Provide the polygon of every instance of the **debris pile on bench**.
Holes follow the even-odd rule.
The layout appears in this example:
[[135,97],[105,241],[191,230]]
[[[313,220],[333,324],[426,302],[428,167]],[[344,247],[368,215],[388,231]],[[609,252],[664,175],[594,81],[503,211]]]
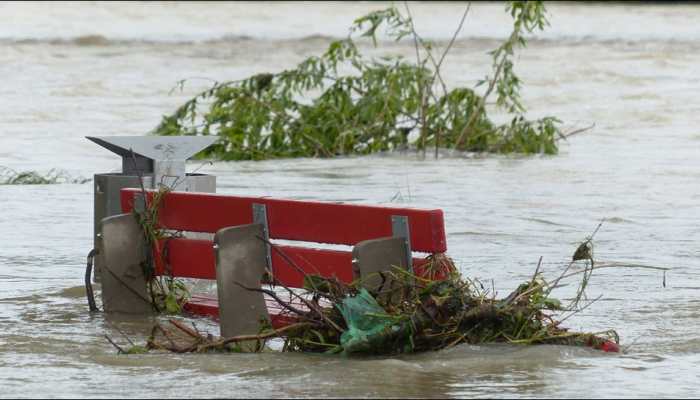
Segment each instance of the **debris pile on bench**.
[[427,269],[446,279],[433,280],[419,277],[399,268],[382,273],[379,286],[369,290],[358,281],[347,284],[336,279],[306,275],[304,293],[297,296],[307,305],[301,309],[275,295],[281,306],[295,314],[297,322],[277,330],[263,323],[259,334],[222,338],[217,338],[203,334],[179,321],[170,319],[168,324],[156,324],[146,348],[179,352],[244,351],[261,351],[266,348],[265,343],[274,337],[284,340],[282,351],[379,355],[387,355],[445,349],[462,343],[477,344],[500,342],[523,344],[552,344],[586,346],[605,351],[619,352],[617,333],[613,330],[596,333],[571,332],[552,316],[556,312],[581,310],[578,303],[564,307],[550,295],[552,289],[564,277],[583,274],[582,291],[594,265],[589,264],[582,270],[566,272],[553,282],[547,282],[539,272],[502,300],[489,295],[480,283],[461,276],[450,259],[440,253],[429,258]]
[[[588,300],[585,292],[594,269],[617,267],[649,268],[663,271],[667,268],[596,262],[593,257],[593,238],[600,226],[578,246],[567,266],[556,279],[546,280],[541,270],[541,258],[532,277],[501,300],[477,280],[463,276],[445,253],[446,247],[442,211],[363,206],[191,193],[150,192],[122,189],[123,215],[104,219],[102,229],[106,272],[102,289],[106,312],[130,311],[179,313],[186,312],[214,317],[220,320],[221,337],[216,337],[176,319],[154,325],[145,347],[136,347],[136,351],[162,350],[180,353],[221,351],[256,352],[267,350],[275,339],[283,351],[357,355],[386,355],[441,350],[465,343],[551,344],[581,346],[612,352],[619,352],[619,336],[614,330],[590,333],[568,331],[561,323],[599,299]],[[190,295],[182,283],[181,278],[217,279],[218,299]],[[354,245],[352,252],[274,244],[270,239],[313,241]],[[564,279],[581,278],[574,298],[565,306],[551,295]],[[180,230],[214,233],[214,241],[182,237]],[[134,207],[136,194],[145,200],[140,212]],[[411,249],[432,254],[426,258],[412,257]],[[109,287],[120,296],[104,294]],[[106,279],[116,280],[108,287]],[[318,218],[321,211],[328,218]],[[366,236],[381,238],[365,240]]]

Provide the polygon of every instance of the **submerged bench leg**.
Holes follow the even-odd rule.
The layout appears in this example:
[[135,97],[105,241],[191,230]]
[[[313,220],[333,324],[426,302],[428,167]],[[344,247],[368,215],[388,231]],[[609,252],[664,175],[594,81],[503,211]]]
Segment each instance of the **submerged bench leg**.
[[140,227],[132,214],[122,214],[106,218],[101,221],[101,238],[98,242],[98,247],[103,259],[101,282],[103,308],[106,313],[148,314],[152,312],[152,306],[147,294],[146,281],[142,265],[145,260],[144,241]]
[[404,269],[408,269],[407,250],[405,238],[399,237],[391,237],[362,241],[355,245],[352,252],[353,260],[353,273],[355,279],[361,279],[361,285],[369,291],[377,295],[377,297],[387,296],[391,296],[392,299],[400,299],[401,293],[397,293],[394,283],[390,275],[381,273],[391,271],[395,266]]
[[[261,320],[270,321],[265,301],[262,293],[249,290],[244,288],[260,288],[263,275],[267,266],[266,245],[259,237],[265,237],[262,224],[252,224],[221,229],[216,233],[214,241],[216,246],[216,269],[221,335],[225,337],[254,334],[259,333]],[[241,349],[248,351],[254,350],[256,341],[241,343]]]

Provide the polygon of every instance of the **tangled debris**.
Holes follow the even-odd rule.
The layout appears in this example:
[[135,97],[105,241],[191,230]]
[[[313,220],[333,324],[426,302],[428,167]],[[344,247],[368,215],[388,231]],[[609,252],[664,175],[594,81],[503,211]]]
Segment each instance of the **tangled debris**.
[[[302,292],[282,286],[276,281],[269,289],[249,288],[264,293],[273,299],[294,318],[294,322],[277,330],[263,320],[258,334],[223,338],[204,333],[180,320],[172,319],[154,326],[145,346],[133,346],[137,353],[147,350],[160,350],[181,353],[264,351],[269,339],[283,340],[282,351],[356,355],[389,355],[446,349],[461,344],[509,343],[518,344],[553,344],[589,347],[610,352],[619,352],[619,335],[613,330],[591,333],[573,332],[561,325],[565,320],[594,303],[599,297],[588,301],[585,291],[593,271],[598,269],[628,267],[661,270],[665,272],[667,268],[615,263],[595,263],[593,255],[593,237],[596,232],[579,245],[568,265],[556,279],[547,282],[540,270],[541,259],[533,276],[504,298],[498,299],[478,281],[462,277],[450,258],[442,254],[431,255],[415,274],[397,267],[380,274],[380,284],[373,286],[367,284],[367,277],[348,284],[335,279],[306,274]],[[550,294],[562,281],[575,276],[582,277],[575,296],[566,307]],[[280,295],[280,287],[289,295],[287,299]],[[121,352],[133,354],[132,350],[117,349]]]
[[570,311],[575,312],[577,304],[564,309],[559,301],[550,296],[552,286],[538,273],[504,299],[490,298],[479,282],[464,279],[456,270],[451,260],[442,255],[436,255],[430,261],[431,265],[439,264],[441,268],[447,268],[448,278],[441,280],[425,279],[396,268],[386,273],[385,279],[392,282],[392,291],[369,291],[357,282],[345,284],[337,280],[311,275],[307,276],[305,290],[314,304],[305,311],[277,296],[279,304],[296,314],[298,322],[277,330],[266,325],[258,335],[248,335],[229,338],[216,338],[202,333],[170,318],[168,326],[159,324],[154,327],[146,347],[177,352],[200,352],[241,350],[236,344],[254,341],[256,351],[262,350],[266,341],[272,338],[284,339],[283,351],[302,352],[387,355],[445,349],[462,343],[477,344],[499,342],[526,344],[556,344],[586,346],[608,351],[618,351],[619,336],[613,330],[595,333],[571,332],[552,316],[553,312]]

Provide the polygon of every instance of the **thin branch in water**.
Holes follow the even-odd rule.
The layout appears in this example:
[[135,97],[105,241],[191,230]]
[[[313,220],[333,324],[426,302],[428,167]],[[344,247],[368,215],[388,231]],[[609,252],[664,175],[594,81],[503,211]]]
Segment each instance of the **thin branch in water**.
[[212,166],[214,163],[211,161],[206,161],[201,164],[193,171],[189,174],[194,174],[196,173],[202,168],[206,165]]
[[144,301],[150,304],[154,304],[150,300],[145,297],[135,289],[133,288],[125,282],[108,267],[109,266],[104,265],[103,268],[112,275],[113,279],[114,278],[131,292],[135,295],[140,298]]
[[540,269],[542,264],[543,256],[540,256],[535,272],[531,280],[531,284],[534,284],[538,274],[539,274]]
[[197,332],[186,326],[178,321],[173,319],[169,319],[169,322],[174,326],[188,335],[194,338],[201,339],[201,335]]
[[274,291],[266,289],[261,288],[249,287],[245,286],[238,282],[234,282],[235,284],[244,289],[249,291],[258,292],[266,294],[274,299],[279,305],[288,310],[292,312],[301,316],[305,316],[309,314],[292,306],[288,303],[279,298],[279,297]]
[[[440,59],[437,64],[435,73],[433,77],[433,82],[440,72],[440,68],[448,53],[452,47],[457,37],[462,30],[463,26],[471,7],[471,2],[469,2],[462,16],[458,27],[454,33],[451,39],[446,48],[443,52]],[[447,89],[444,81],[440,78],[443,88],[444,94],[447,94]]]
[[630,344],[626,346],[621,348],[620,353],[624,354],[628,354],[627,353],[632,346],[636,345],[639,340],[644,336],[641,335],[639,336],[637,336]]
[[554,326],[558,326],[572,316],[586,309],[596,302],[600,300],[603,296],[602,294],[590,301],[582,307],[579,308],[570,312],[570,314],[560,320],[557,321],[554,325]]
[[560,139],[566,140],[570,137],[580,133],[583,133],[592,129],[595,127],[595,123],[592,123],[592,124],[586,127],[578,129],[565,133],[559,133],[559,138],[556,140],[562,140]]
[[[332,327],[340,332],[345,331],[332,321],[324,314],[322,310],[309,301],[293,291],[288,286],[284,285],[273,276],[273,282],[285,289],[293,296],[297,298],[301,301],[311,310],[315,312],[324,320],[329,323]],[[260,236],[256,236],[257,238],[266,243],[281,256],[292,266],[305,277],[309,275],[298,266],[295,262],[268,240]],[[317,291],[312,281],[310,281],[314,290]]]
[[663,271],[663,278],[662,285],[665,289],[666,285],[666,271]]
[[416,64],[420,66],[421,62],[419,47],[419,38],[415,30],[413,22],[413,18],[407,1],[404,1],[404,5],[406,10],[409,17],[409,18],[408,22],[410,27],[413,34],[414,44],[416,56]]
[[272,337],[277,337],[282,336],[281,334],[285,332],[303,327],[312,326],[308,323],[302,322],[285,326],[285,327],[263,334],[253,335],[241,335],[228,338],[221,340],[205,347],[212,347],[216,346],[225,345],[231,343],[250,340],[259,340],[266,339]]
[[131,346],[133,346],[135,345],[131,339],[117,326],[108,320],[105,319],[105,321],[109,324],[111,328],[115,329],[118,333],[128,341]]
[[477,106],[473,110],[471,115],[456,141],[454,147],[455,151],[458,150],[459,146],[464,138],[468,135],[471,130],[472,126],[476,121],[477,117],[481,115],[484,109],[485,102],[494,89],[506,61],[507,57],[503,56],[499,63],[492,79],[489,83],[489,85],[484,95],[480,97]]
[[592,240],[601,227],[605,221],[605,218],[603,218],[598,225],[594,231],[589,237],[588,239],[589,241]]
[[119,355],[120,354],[126,354],[126,351],[112,340],[109,336],[105,334],[104,336],[108,341],[111,344],[117,349]]
[[630,268],[647,269],[664,271],[670,271],[672,268],[655,266],[630,263],[618,262],[609,261],[611,262],[602,262],[600,261],[596,263],[596,269],[607,268]]
[[[419,88],[420,102],[421,102],[420,117],[421,124],[420,135],[422,154],[425,158],[426,147],[425,149],[426,123],[425,117],[427,105],[427,95],[426,91],[434,95],[430,87],[422,82],[420,78]],[[409,26],[413,35],[416,57],[416,62],[417,66],[421,66],[425,63],[420,59],[419,45],[419,41],[422,46],[431,60],[433,60],[432,54],[423,43],[422,39],[419,40],[419,36],[415,28],[412,15],[407,1],[404,1],[405,8],[409,16],[408,23]],[[432,62],[436,65],[434,61]]]
[[[255,236],[267,244],[288,263],[300,273],[304,276],[309,275],[297,264],[285,253],[279,248],[279,246],[264,238],[259,236]],[[317,267],[306,260],[309,265],[314,269],[316,273],[320,275],[320,272]]]

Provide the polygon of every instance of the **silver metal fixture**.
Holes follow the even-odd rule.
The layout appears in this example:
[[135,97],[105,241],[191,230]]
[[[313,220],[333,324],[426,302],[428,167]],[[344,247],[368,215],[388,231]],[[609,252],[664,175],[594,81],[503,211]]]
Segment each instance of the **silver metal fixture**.
[[[215,142],[217,136],[124,136],[94,137],[88,136],[86,138],[122,157],[122,171],[115,173],[102,173],[94,175],[94,248],[98,248],[100,225],[103,218],[121,214],[120,193],[121,188],[134,188],[157,189],[162,185],[177,191],[216,193],[216,177],[212,175],[186,173],[186,160]],[[102,261],[102,255],[98,254],[95,260],[95,281],[99,281]]]

